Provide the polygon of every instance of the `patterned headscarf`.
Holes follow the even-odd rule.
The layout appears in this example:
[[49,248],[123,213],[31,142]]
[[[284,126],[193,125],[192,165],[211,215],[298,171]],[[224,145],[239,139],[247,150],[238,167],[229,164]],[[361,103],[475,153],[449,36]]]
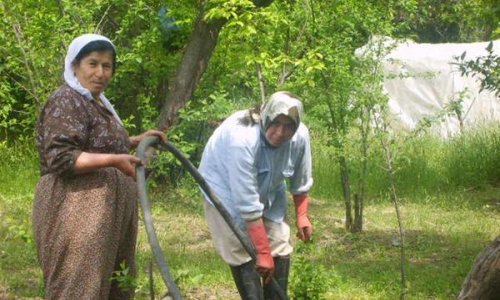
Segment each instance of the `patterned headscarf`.
[[[112,42],[107,38],[101,35],[95,34],[83,34],[72,41],[68,48],[68,51],[65,59],[65,63],[64,78],[66,83],[72,88],[82,95],[88,100],[93,100],[93,97],[90,91],[82,86],[78,80],[72,68],[72,64],[74,60],[83,47],[89,43],[93,41],[103,40],[108,42],[115,48]],[[102,92],[99,96],[101,101],[104,105],[114,116],[121,125],[122,123],[120,118],[107,98],[106,98]]]
[[282,114],[289,117],[293,120],[295,124],[297,129],[302,119],[303,115],[303,109],[302,104],[298,97],[289,92],[283,91],[272,94],[267,102],[262,105],[260,116],[260,125],[262,132],[265,132],[273,120],[278,116]]

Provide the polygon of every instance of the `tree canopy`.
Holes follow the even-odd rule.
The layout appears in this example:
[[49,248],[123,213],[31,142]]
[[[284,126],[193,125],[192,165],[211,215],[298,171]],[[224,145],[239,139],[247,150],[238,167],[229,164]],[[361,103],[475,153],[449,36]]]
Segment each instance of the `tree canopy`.
[[[131,2],[119,0],[72,1],[59,0],[42,3],[31,0],[12,1],[7,0],[0,3],[0,62],[0,138],[9,142],[19,136],[31,136],[38,111],[49,95],[61,82],[62,64],[68,43],[77,35],[87,32],[98,32],[111,38],[118,48],[119,68],[107,93],[131,130],[138,130],[160,124],[167,126],[171,121],[162,120],[174,116],[189,101],[206,104],[222,97],[225,102],[258,101],[275,89],[297,90],[311,106],[321,105],[321,99],[326,97],[343,98],[353,77],[352,66],[353,50],[363,44],[374,34],[410,37],[422,42],[455,42],[489,40],[498,37],[498,7],[493,0],[458,1],[369,1],[362,4],[353,0],[325,1],[304,0],[300,1],[201,0],[171,1],[146,0]],[[191,92],[178,93],[181,85],[190,85]]]

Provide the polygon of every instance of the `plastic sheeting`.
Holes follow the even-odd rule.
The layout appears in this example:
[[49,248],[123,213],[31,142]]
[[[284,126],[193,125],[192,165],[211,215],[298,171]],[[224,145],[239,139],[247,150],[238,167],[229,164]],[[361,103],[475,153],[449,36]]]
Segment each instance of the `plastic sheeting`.
[[[490,42],[474,43],[420,44],[409,41],[397,42],[388,38],[379,39],[386,47],[394,47],[382,60],[382,64],[386,78],[383,83],[383,87],[389,98],[389,107],[398,127],[402,127],[409,130],[415,129],[420,120],[425,117],[434,119],[430,131],[445,138],[461,132],[459,119],[455,114],[444,114],[451,101],[462,100],[463,126],[464,130],[489,122],[500,122],[500,101],[493,92],[484,90],[479,93],[480,85],[479,77],[461,76],[454,57],[466,52],[465,60],[474,60],[478,57],[487,55],[486,48]],[[500,40],[493,42],[494,55],[500,55]],[[365,53],[370,46],[368,45],[356,50],[358,55]],[[371,43],[371,49],[378,43]],[[436,120],[439,115],[439,121]]]

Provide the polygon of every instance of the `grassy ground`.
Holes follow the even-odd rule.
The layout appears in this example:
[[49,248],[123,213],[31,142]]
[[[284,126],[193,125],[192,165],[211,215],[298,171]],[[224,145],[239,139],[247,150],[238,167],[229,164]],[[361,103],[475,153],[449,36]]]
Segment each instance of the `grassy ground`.
[[[390,202],[371,200],[366,205],[364,232],[356,235],[348,233],[343,229],[343,203],[338,200],[313,198],[310,208],[315,230],[314,242],[306,247],[295,240],[298,250],[293,260],[291,292],[295,291],[302,280],[312,280],[311,285],[324,287],[324,291],[311,294],[310,299],[398,299],[401,291],[400,258],[400,243],[394,209]],[[405,229],[406,268],[408,285],[408,299],[454,299],[477,254],[499,233],[500,188],[488,187],[480,190],[457,191],[451,194],[423,196],[416,199],[403,199],[402,209]],[[214,252],[203,216],[201,205],[195,196],[189,200],[178,198],[183,195],[168,193],[157,193],[152,196],[155,224],[168,262],[185,299],[238,299],[228,269]],[[43,288],[30,231],[30,220],[32,189],[36,176],[21,171],[19,183],[3,178],[0,188],[1,223],[0,228],[0,299],[37,299],[43,296]],[[139,277],[137,283],[137,299],[150,299],[149,292],[148,266],[152,258],[143,227],[141,229],[138,250]],[[157,299],[164,294],[165,288],[156,269],[154,275],[154,286]]]
[[[296,250],[292,258],[292,267],[289,292],[296,299],[399,299],[401,292],[401,247],[394,205],[384,197],[366,199],[364,215],[364,231],[358,235],[344,231],[344,206],[340,195],[319,197],[313,189],[310,213],[315,229],[313,242],[306,245],[294,239]],[[429,192],[409,193],[400,200],[405,233],[404,248],[406,252],[405,267],[407,283],[407,299],[455,299],[476,257],[500,232],[500,184],[466,189],[458,188]],[[171,189],[162,186],[150,191],[156,228],[168,263],[185,299],[239,299],[227,267],[215,253],[205,221],[198,189],[191,184],[182,184],[181,188]],[[34,189],[38,176],[36,155],[32,152],[14,151],[2,147],[0,164],[0,299],[41,299],[43,295],[43,284],[34,246],[31,229],[31,210]],[[148,269],[153,258],[141,223],[137,257],[139,272],[136,284],[136,299],[150,299]],[[165,287],[158,272],[154,268],[153,287],[157,300],[165,294]]]

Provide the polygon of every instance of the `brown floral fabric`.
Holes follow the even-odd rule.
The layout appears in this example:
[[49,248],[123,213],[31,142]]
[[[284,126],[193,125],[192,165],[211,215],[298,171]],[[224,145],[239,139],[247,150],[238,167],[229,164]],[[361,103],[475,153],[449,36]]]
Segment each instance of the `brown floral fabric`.
[[128,153],[130,146],[128,134],[111,113],[94,101],[89,101],[65,84],[52,95],[42,110],[37,126],[37,145],[40,157],[41,178],[37,184],[33,212],[33,228],[38,254],[44,277],[46,299],[128,299],[133,297],[133,291],[122,291],[111,279],[114,270],[119,270],[121,262],[125,261],[126,266],[130,268],[131,274],[135,274],[135,249],[137,234],[138,213],[135,181],[114,168],[102,168],[96,171],[81,175],[74,175],[74,164],[80,152],[107,153]]

